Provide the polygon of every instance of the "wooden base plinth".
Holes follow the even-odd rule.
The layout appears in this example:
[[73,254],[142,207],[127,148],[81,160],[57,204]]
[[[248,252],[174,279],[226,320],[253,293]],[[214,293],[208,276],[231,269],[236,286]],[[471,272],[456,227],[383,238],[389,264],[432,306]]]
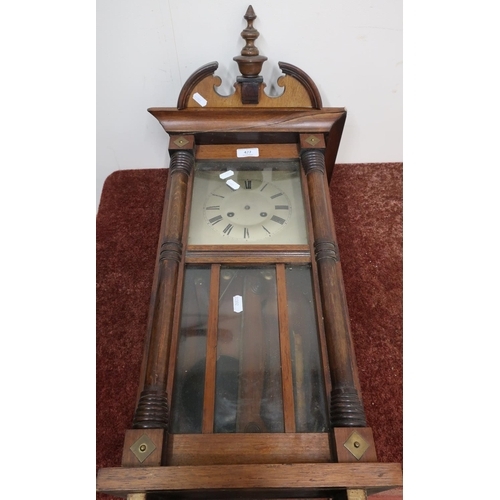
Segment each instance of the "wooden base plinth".
[[186,498],[242,498],[246,496],[253,498],[289,498],[294,496],[327,497],[342,489],[365,490],[369,493],[385,490],[402,486],[402,470],[400,464],[386,463],[317,463],[313,464],[262,464],[240,465],[198,466],[134,467],[108,468],[99,470],[97,481],[97,491],[125,498],[129,495],[137,493],[181,493]]

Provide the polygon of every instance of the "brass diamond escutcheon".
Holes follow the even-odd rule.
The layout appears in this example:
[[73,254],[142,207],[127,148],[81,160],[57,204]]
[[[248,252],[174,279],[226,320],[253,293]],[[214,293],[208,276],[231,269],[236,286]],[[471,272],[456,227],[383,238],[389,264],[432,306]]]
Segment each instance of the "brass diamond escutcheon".
[[358,461],[362,457],[370,445],[360,434],[354,431],[350,436],[346,442],[344,443],[344,447],[351,452],[351,453]]
[[347,500],[366,500],[367,498],[367,494],[365,490],[361,489],[348,489],[347,492]]
[[306,142],[313,146],[317,144],[320,140],[319,138],[313,135],[312,135],[308,137],[305,142]]
[[130,449],[141,463],[149,456],[152,454],[156,447],[149,437],[145,433],[130,447]]
[[185,146],[189,142],[186,138],[182,137],[179,137],[178,139],[174,141],[174,145],[175,143],[178,147],[182,147]]

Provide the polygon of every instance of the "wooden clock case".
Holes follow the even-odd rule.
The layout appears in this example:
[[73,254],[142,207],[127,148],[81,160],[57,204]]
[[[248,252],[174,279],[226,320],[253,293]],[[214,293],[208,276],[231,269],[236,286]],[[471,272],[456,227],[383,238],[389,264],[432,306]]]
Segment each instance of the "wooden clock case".
[[[126,433],[121,467],[102,469],[98,472],[97,491],[131,499],[160,498],[335,498],[363,499],[369,493],[402,486],[400,464],[378,463],[371,429],[367,426],[360,392],[340,262],[328,189],[346,118],[345,108],[324,108],[317,87],[307,74],[291,64],[278,63],[283,75],[277,82],[284,89],[280,97],[268,97],[260,72],[265,59],[253,44],[259,33],[252,25],[256,17],[250,6],[245,15],[249,26],[241,33],[246,42],[241,54],[234,58],[241,72],[231,96],[221,96],[215,91],[221,80],[213,74],[219,65],[214,62],[203,66],[188,79],[181,90],[176,108],[150,108],[149,112],[155,116],[169,135],[170,169],[162,221],[138,400],[132,426]],[[221,265],[276,266],[280,331],[286,331],[288,324],[284,265],[289,264],[309,265],[312,271],[314,299],[326,399],[328,403],[328,433],[295,432],[289,347],[280,332],[283,397],[285,428],[283,433],[241,432],[222,434],[213,432],[213,398],[204,399],[202,433],[174,434],[169,432],[185,270],[188,265],[209,265],[211,278],[218,284]],[[195,161],[234,158],[237,149],[258,148],[260,159],[300,159],[309,245],[230,245],[223,249],[215,246],[189,247],[187,238]],[[210,288],[206,362],[208,367],[216,364],[218,288],[213,284]],[[214,392],[215,374],[206,368],[205,393]]]

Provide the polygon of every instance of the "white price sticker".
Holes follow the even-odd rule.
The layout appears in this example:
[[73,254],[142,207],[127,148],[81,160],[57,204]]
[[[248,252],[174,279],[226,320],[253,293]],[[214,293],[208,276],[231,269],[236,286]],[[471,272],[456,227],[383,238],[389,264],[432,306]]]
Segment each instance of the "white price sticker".
[[231,179],[230,179],[226,181],[226,183],[231,189],[236,190],[240,188],[240,185],[238,183]]
[[236,296],[233,296],[233,308],[234,312],[239,313],[243,311],[243,305],[242,296],[238,295],[234,295]]
[[202,96],[198,93],[194,93],[196,94],[193,94],[193,98],[200,106],[204,107],[207,105],[208,101]]
[[238,158],[247,157],[259,157],[259,149],[257,148],[239,148],[241,149],[237,149],[237,156]]
[[220,179],[226,179],[234,175],[234,172],[231,170],[227,170],[229,171],[224,172],[219,175]]

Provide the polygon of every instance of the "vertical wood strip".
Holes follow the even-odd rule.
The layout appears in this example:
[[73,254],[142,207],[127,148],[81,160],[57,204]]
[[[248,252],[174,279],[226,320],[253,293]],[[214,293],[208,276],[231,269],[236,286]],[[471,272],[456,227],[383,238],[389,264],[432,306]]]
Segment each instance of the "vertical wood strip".
[[262,303],[268,292],[264,284],[264,279],[260,272],[250,271],[244,275],[243,294],[244,311],[241,320],[241,332],[238,399],[236,422],[236,432],[244,432],[267,431],[267,425],[262,419],[261,414],[263,399],[265,395],[264,389],[265,385],[265,350],[264,339],[266,332]]
[[292,433],[296,431],[294,402],[292,369],[288,310],[288,304],[287,297],[285,264],[276,264],[277,289],[278,301],[279,334],[280,342],[281,370],[282,379],[285,433]]
[[210,292],[208,317],[207,340],[207,347],[204,392],[203,415],[202,433],[213,433],[214,426],[215,398],[216,366],[217,354],[218,319],[219,295],[220,264],[213,264],[211,267]]

